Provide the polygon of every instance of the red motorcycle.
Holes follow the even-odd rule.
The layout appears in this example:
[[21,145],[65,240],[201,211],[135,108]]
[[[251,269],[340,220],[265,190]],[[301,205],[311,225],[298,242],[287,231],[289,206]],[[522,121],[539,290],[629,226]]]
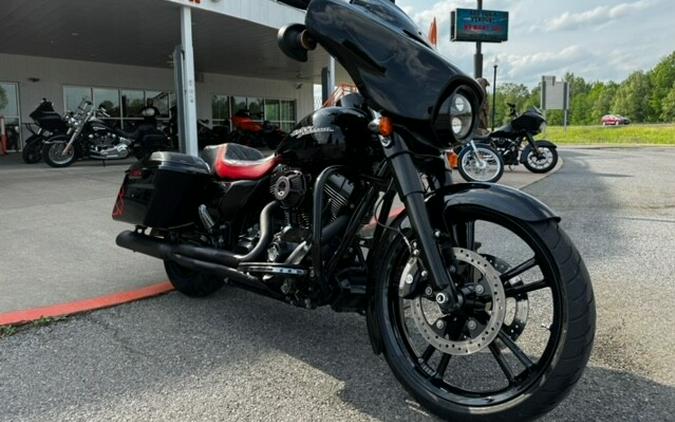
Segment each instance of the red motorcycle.
[[277,126],[273,125],[268,121],[259,122],[253,119],[252,114],[247,110],[239,110],[232,118],[233,129],[227,137],[227,142],[232,142],[258,148],[265,147],[275,149],[287,134]]

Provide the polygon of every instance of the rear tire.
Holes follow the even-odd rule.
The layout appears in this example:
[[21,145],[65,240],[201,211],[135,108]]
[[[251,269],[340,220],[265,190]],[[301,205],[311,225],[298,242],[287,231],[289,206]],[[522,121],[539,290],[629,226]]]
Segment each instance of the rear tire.
[[22,151],[22,157],[25,163],[30,164],[34,164],[40,162],[42,159],[42,137],[38,135],[33,135],[27,140],[25,145]]
[[170,281],[176,290],[185,295],[191,297],[204,297],[212,294],[221,288],[225,284],[220,277],[193,270],[182,266],[172,261],[164,260],[164,266]]

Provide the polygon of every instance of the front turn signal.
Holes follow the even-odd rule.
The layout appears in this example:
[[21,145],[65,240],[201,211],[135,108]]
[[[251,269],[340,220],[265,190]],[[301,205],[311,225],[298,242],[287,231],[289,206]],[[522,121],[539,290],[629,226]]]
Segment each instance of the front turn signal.
[[393,125],[392,120],[388,117],[384,117],[384,116],[380,118],[379,127],[379,134],[385,137],[390,137],[393,133]]

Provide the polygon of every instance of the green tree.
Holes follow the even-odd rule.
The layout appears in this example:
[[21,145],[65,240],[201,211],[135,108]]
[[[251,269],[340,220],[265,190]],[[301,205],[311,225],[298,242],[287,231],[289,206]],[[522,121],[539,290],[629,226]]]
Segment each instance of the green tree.
[[508,104],[511,103],[516,105],[516,111],[521,112],[526,107],[530,97],[530,92],[528,88],[522,84],[506,83],[499,86],[497,90],[495,111],[496,110],[495,126],[499,126],[510,121]]
[[668,115],[668,111],[664,109],[662,103],[670,94],[675,83],[675,51],[664,58],[649,72],[649,76],[651,87],[651,92],[649,100],[650,110],[648,120],[653,122],[658,121],[672,121],[672,116],[670,119],[664,120],[664,116]]
[[590,124],[599,124],[604,115],[613,113],[612,108],[618,86],[616,83],[610,81],[607,84],[599,83],[599,91],[597,96],[594,100],[591,110],[591,119]]
[[669,93],[663,100],[661,104],[661,109],[660,120],[666,122],[671,122],[675,121],[675,83],[674,83]]
[[638,71],[631,74],[620,86],[617,91],[613,104],[613,108],[614,112],[628,117],[635,122],[647,122],[650,115],[650,104],[651,86],[649,78],[643,71]]

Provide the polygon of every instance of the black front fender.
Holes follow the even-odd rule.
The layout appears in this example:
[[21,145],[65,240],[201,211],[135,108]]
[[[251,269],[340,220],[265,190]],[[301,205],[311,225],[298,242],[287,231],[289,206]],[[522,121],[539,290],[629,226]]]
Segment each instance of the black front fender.
[[560,217],[546,205],[534,197],[522,191],[504,185],[484,183],[463,183],[446,186],[432,193],[427,199],[428,206],[432,219],[438,216],[437,210],[441,209],[445,211],[449,208],[460,206],[478,206],[488,208],[517,219],[530,222],[535,222],[553,219],[559,221]]

